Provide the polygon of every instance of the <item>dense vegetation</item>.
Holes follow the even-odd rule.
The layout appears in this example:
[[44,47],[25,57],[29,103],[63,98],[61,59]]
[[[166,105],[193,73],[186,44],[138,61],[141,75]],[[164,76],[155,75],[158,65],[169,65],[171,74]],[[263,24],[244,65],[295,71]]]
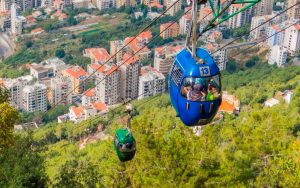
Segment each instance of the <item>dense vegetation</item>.
[[[232,187],[300,187],[299,175],[300,171],[300,141],[299,137],[300,125],[300,67],[289,67],[282,69],[267,66],[263,66],[236,73],[223,75],[223,85],[225,89],[234,93],[242,100],[242,112],[238,117],[226,114],[224,122],[213,126],[206,126],[200,137],[195,136],[191,129],[183,125],[178,118],[174,118],[175,113],[171,106],[168,95],[164,95],[134,102],[135,116],[132,121],[132,130],[137,141],[137,152],[135,157],[132,161],[125,163],[120,163],[113,149],[112,138],[115,130],[124,126],[126,118],[121,107],[110,112],[107,119],[97,117],[75,125],[69,122],[61,124],[51,123],[33,132],[33,147],[29,147],[18,139],[14,146],[7,150],[5,155],[0,154],[0,162],[3,171],[0,170],[0,186],[25,187],[33,180],[36,184],[29,185],[46,184],[52,187]],[[283,102],[271,108],[262,108],[261,99],[273,96],[275,90],[294,89],[294,94],[290,105]],[[27,155],[32,162],[28,164],[21,153],[33,150]],[[8,164],[15,164],[11,176],[2,175],[13,167]],[[21,174],[21,179],[15,183],[11,180]],[[29,173],[23,166],[33,168],[32,164],[36,165]],[[26,138],[30,141],[30,133]],[[92,140],[98,136],[98,140]],[[11,160],[9,155],[14,156]]]

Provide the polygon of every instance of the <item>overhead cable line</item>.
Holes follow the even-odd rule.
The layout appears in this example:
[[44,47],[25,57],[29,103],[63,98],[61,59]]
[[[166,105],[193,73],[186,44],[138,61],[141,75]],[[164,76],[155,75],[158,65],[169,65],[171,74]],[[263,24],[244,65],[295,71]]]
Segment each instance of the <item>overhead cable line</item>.
[[[90,79],[94,74],[106,64],[110,62],[114,57],[123,50],[138,37],[141,33],[146,31],[147,30],[160,18],[168,11],[174,6],[176,6],[174,5],[180,1],[181,0],[176,0],[173,4],[164,11],[156,18],[149,24],[144,28],[134,37],[120,49],[113,55],[107,60],[98,68],[84,80],[84,83]],[[70,92],[64,97],[67,97],[73,93],[79,86],[78,84],[78,86],[74,87],[71,92]],[[64,99],[59,100],[55,105],[48,110],[46,111],[48,111],[54,108],[64,100]]]
[[292,8],[300,4],[300,2],[297,3],[289,7],[283,11],[277,14],[271,18],[260,24],[254,28],[250,30],[250,31],[243,35],[242,35],[230,42],[218,49],[214,52],[210,54],[212,55],[223,49],[228,46],[239,40],[244,36],[248,35],[253,31],[257,29],[263,25],[269,22],[282,14],[286,12]]

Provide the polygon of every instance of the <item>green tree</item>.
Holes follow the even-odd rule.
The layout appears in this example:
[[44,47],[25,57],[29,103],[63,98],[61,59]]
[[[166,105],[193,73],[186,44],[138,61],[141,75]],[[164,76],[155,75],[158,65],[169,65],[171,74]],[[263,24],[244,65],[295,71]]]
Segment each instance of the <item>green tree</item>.
[[23,188],[46,187],[48,179],[45,173],[43,162],[43,158],[39,155],[40,149],[34,146],[34,142],[31,135],[21,135],[15,137],[15,144],[5,150],[1,150],[0,157],[0,166],[1,164],[0,172],[0,187],[18,187]]
[[231,60],[227,62],[226,69],[229,73],[232,73],[236,71],[237,69],[237,65],[236,61],[232,60]]
[[0,139],[0,154],[3,149],[8,147],[12,145],[14,140],[14,136],[13,133],[14,129],[14,125],[18,120],[19,118],[18,111],[8,104],[9,92],[4,88],[0,87]]
[[59,49],[55,51],[55,56],[59,58],[63,58],[65,55],[65,51],[63,49]]

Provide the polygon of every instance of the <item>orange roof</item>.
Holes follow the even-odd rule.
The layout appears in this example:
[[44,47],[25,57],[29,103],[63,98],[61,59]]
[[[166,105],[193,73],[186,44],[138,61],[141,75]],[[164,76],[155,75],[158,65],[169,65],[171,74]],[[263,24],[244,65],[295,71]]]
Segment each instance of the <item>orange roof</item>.
[[272,25],[272,28],[276,31],[278,32],[282,30],[281,29],[279,25]]
[[106,104],[105,104],[101,102],[94,102],[96,103],[91,103],[92,106],[98,111],[102,111],[107,110],[107,108]]
[[138,35],[137,39],[140,40],[144,40],[144,39],[148,40],[152,38],[152,34],[150,30],[143,32]]
[[300,31],[300,24],[294,26],[296,30]]
[[191,20],[191,14],[186,14],[185,17],[186,18],[184,19]]
[[71,67],[65,70],[65,72],[69,74],[69,75],[73,77],[78,78],[82,76],[86,76],[87,74],[87,73],[84,69],[79,66],[75,66]]
[[107,75],[107,76],[111,74],[113,72],[119,68],[115,65],[111,65],[111,66],[104,64],[105,65],[100,65],[96,63],[94,63],[90,65],[91,68],[96,71],[96,69],[99,73],[103,73]]
[[233,113],[235,109],[234,105],[229,103],[228,101],[224,100],[222,100],[219,110],[222,111],[230,113]]
[[75,106],[71,107],[71,112],[72,110],[77,118],[83,115],[84,113],[84,108],[82,106],[78,107],[73,107]]
[[206,7],[202,9],[201,8],[201,13],[205,13],[205,15],[210,14],[212,11],[210,7]]
[[[129,44],[127,45],[135,52],[139,51],[140,52],[145,52],[150,51],[150,49],[137,39],[131,40],[135,37],[129,37],[125,38],[125,44]],[[144,48],[141,50],[139,49]]]
[[167,23],[161,24],[160,26],[160,30],[161,32],[167,28],[169,29],[177,27],[179,28],[179,26],[177,22],[169,22]]
[[87,90],[82,94],[88,97],[94,97],[95,95],[95,88],[92,88]]
[[45,31],[41,28],[37,28],[33,30],[32,29],[31,34],[32,34],[44,32]]
[[96,58],[94,59],[99,62],[104,62],[109,60],[110,56],[109,54],[105,48],[87,48],[86,50],[85,48],[85,53],[92,58]]
[[4,84],[4,80],[0,79],[0,86],[3,86]]
[[238,9],[240,9],[244,7],[244,5],[242,4],[232,4],[232,6]]
[[133,56],[132,58],[132,55],[125,53],[123,56],[123,62],[125,62],[124,65],[129,65],[139,61],[139,57],[137,56]]
[[149,4],[149,7],[155,7],[159,9],[162,9],[163,7],[164,6],[157,2],[153,2]]
[[169,53],[176,53],[183,49],[183,46],[179,45],[175,46],[163,46],[155,48],[155,52],[160,54],[165,53],[166,53],[167,50]]

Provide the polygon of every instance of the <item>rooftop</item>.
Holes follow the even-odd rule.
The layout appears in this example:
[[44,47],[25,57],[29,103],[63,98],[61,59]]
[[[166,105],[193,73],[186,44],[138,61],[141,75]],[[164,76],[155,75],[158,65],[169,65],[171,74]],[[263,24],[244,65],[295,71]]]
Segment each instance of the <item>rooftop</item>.
[[97,61],[100,62],[104,62],[109,60],[110,59],[110,55],[109,54],[105,48],[88,48],[86,49],[85,50],[85,54],[91,58],[93,58]]
[[86,76],[87,74],[87,73],[84,69],[79,66],[74,66],[72,67],[71,67],[65,70],[65,72],[71,76],[76,78],[80,78],[82,76]]

